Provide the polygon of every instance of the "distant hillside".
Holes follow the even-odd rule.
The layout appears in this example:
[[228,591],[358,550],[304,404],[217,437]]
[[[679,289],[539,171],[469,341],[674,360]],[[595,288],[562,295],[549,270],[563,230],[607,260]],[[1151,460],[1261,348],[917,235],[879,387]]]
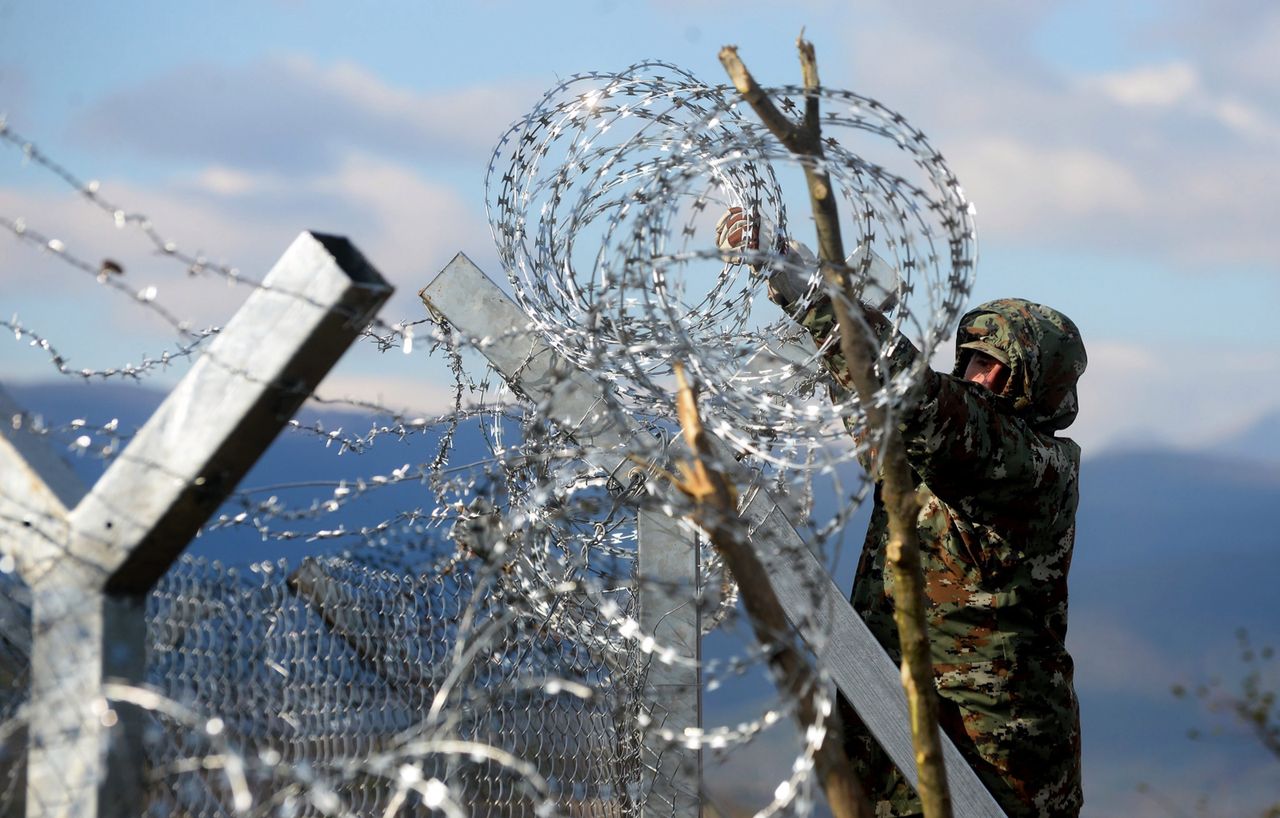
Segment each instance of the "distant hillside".
[[[1186,729],[1211,723],[1193,704],[1173,699],[1169,685],[1221,675],[1229,680],[1236,671],[1233,632],[1247,626],[1257,641],[1280,645],[1280,528],[1272,519],[1280,508],[1280,413],[1211,452],[1135,451],[1095,456],[1084,462],[1075,560],[1071,575],[1071,620],[1069,644],[1077,663],[1076,681],[1084,715],[1087,815],[1130,814],[1141,781],[1190,798],[1201,792],[1231,791],[1237,800],[1262,799],[1268,786],[1280,799],[1280,787],[1267,785],[1270,760],[1256,752],[1250,738],[1228,731],[1196,744],[1186,738]],[[423,462],[434,456],[436,440],[424,435],[405,445],[378,445],[369,454],[336,456],[312,438],[295,432],[283,436],[244,482],[249,486],[387,473],[407,460]],[[80,416],[97,423],[118,416],[123,429],[138,425],[160,400],[156,392],[127,386],[61,382],[9,389],[21,403],[57,424]],[[193,551],[232,563],[317,552],[315,545],[264,543],[242,532],[200,539]],[[424,487],[411,485],[352,510],[347,525],[377,520],[430,500]],[[707,696],[708,717],[721,724],[750,714],[767,681]],[[356,413],[304,412],[304,420],[320,418],[328,428],[368,429],[370,418]],[[486,451],[474,431],[460,434],[455,460],[467,463]],[[779,760],[767,739],[742,752],[744,764]],[[856,530],[842,564],[851,570],[860,538]],[[100,465],[82,458],[77,467],[89,478]],[[744,769],[739,774],[755,781],[778,781]],[[707,655],[719,652],[713,640]]]
[[[387,475],[404,465],[430,462],[436,455],[441,437],[437,431],[415,435],[403,441],[387,435],[364,453],[350,451],[338,456],[338,444],[328,445],[312,433],[287,427],[242,481],[240,489],[270,488],[255,497],[262,499],[274,494],[287,504],[304,506],[325,492],[312,484]],[[64,382],[6,387],[16,401],[31,413],[39,413],[50,427],[64,424],[82,418],[92,427],[118,418],[120,430],[131,433],[142,425],[163,399],[162,393],[136,385]],[[226,564],[242,564],[338,552],[358,544],[352,538],[320,541],[264,541],[251,529],[244,527],[201,534],[187,553],[220,561]],[[423,485],[412,481],[381,489],[344,507],[341,514],[309,525],[313,528],[334,527],[340,522],[348,529],[379,523],[400,512],[431,505],[431,495]],[[367,433],[375,421],[369,413],[321,410],[304,407],[296,417],[304,426],[320,422],[326,431],[342,430],[344,436],[359,437]],[[467,465],[489,454],[480,433],[463,431],[456,437],[451,462]],[[103,461],[90,457],[68,456],[68,460],[87,483],[97,479],[104,468]],[[234,515],[240,507],[226,506],[222,511]],[[296,527],[305,530],[308,523],[302,520]]]
[[1188,728],[1213,723],[1195,705],[1174,699],[1169,690],[1174,682],[1203,682],[1214,676],[1230,679],[1239,672],[1233,633],[1245,626],[1258,642],[1280,645],[1280,528],[1267,522],[1280,506],[1280,465],[1207,454],[1152,451],[1100,456],[1084,463],[1075,560],[1071,574],[1071,629],[1068,642],[1077,661],[1077,687],[1082,703],[1086,763],[1092,784],[1116,795],[1143,780],[1180,792],[1199,779],[1201,791],[1246,786],[1230,777],[1233,769],[1243,776],[1267,762],[1247,736],[1229,734],[1196,744],[1186,737]]
[[1224,456],[1265,461],[1275,463],[1280,462],[1280,409],[1263,416],[1240,432],[1222,439],[1215,444],[1214,451]]

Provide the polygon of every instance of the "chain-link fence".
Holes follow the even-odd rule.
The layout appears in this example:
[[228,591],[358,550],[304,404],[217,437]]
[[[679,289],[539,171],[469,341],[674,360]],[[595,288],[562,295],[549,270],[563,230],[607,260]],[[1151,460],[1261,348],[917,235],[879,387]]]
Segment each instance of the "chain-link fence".
[[[443,570],[417,571],[382,559],[305,559],[296,569],[265,563],[244,570],[186,558],[172,568],[147,599],[147,686],[163,703],[151,710],[145,742],[149,770],[144,815],[217,817],[236,813],[239,804],[276,805],[286,815],[383,815],[397,800],[407,816],[424,797],[405,785],[436,778],[475,815],[526,815],[551,807],[561,815],[634,815],[643,794],[635,690],[640,666],[624,644],[611,655],[589,650],[509,601],[507,574],[476,561],[440,561]],[[3,597],[5,664],[4,715],[19,715],[25,698],[21,633],[31,617],[22,586],[10,582]],[[24,751],[20,730],[5,743],[1,789],[5,814],[22,815]],[[551,614],[582,624],[600,616],[582,597],[567,593],[550,601]]]
[[[877,429],[849,438],[866,414],[851,395],[823,395],[822,354],[768,299],[768,270],[790,268],[810,295],[822,285],[799,251],[790,250],[784,190],[804,191],[801,166],[745,114],[736,96],[667,65],[645,63],[618,74],[579,74],[556,87],[501,140],[487,179],[491,227],[514,300],[461,255],[422,291],[430,317],[392,322],[376,317],[391,288],[344,238],[303,233],[262,281],[178,247],[145,216],[116,205],[0,122],[0,141],[69,186],[158,257],[179,263],[184,298],[206,283],[249,292],[228,324],[202,330],[153,285],[136,286],[136,268],[37,230],[20,217],[0,221],[17,242],[173,332],[179,346],[136,364],[70,367],[64,346],[14,317],[0,324],[62,374],[86,381],[145,378],[177,362],[188,373],[136,433],[89,413],[50,427],[0,394],[7,425],[0,440],[0,574],[7,578],[0,649],[0,800],[7,815],[233,815],[695,815],[706,801],[702,760],[731,754],[795,712],[785,691],[708,727],[701,706],[751,669],[767,676],[771,649],[733,626],[741,611],[733,582],[685,521],[689,503],[671,484],[681,456],[670,386],[674,363],[683,362],[703,388],[705,426],[722,441],[717,467],[741,477],[742,521],[797,629],[848,697],[871,699],[900,758],[910,758],[896,672],[830,581],[826,568],[868,486],[857,456],[872,456]],[[824,89],[829,133],[873,142],[894,158],[881,167],[833,140],[826,160],[860,248],[848,261],[865,279],[874,258],[898,271],[882,282],[893,324],[927,353],[937,346],[968,288],[974,245],[969,207],[940,157],[901,117],[866,97]],[[359,339],[363,352],[448,367],[444,414],[406,412],[367,394],[322,397],[316,386],[347,345]],[[755,783],[766,813],[812,810],[812,756],[822,733],[800,723],[785,772]],[[298,543],[290,561],[240,569],[176,558],[195,536],[255,538],[271,549]],[[765,233],[759,247],[728,258],[714,237],[716,215],[731,207],[752,213]],[[263,486],[235,487],[282,428],[300,457]],[[305,400],[357,410],[370,432],[289,420]],[[87,488],[57,456],[57,445],[106,466]],[[350,472],[317,475],[342,453],[372,456]],[[884,383],[881,398],[892,405],[911,385],[909,372]],[[705,661],[699,640],[712,629],[732,647]],[[770,91],[790,111],[804,100],[799,88]],[[887,362],[897,335],[877,352]]]

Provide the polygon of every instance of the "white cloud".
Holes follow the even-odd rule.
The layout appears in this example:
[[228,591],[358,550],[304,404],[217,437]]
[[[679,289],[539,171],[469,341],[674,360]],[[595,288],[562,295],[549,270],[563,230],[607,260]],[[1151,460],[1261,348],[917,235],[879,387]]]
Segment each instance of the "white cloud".
[[1273,103],[1280,88],[1280,8],[1268,0],[1221,0],[1210,5],[1194,0],[1179,0],[1165,28],[1164,39],[1197,58],[1214,81],[1236,85],[1253,94],[1271,96]]
[[1227,126],[1242,134],[1263,138],[1274,137],[1278,130],[1273,120],[1261,112],[1258,108],[1235,99],[1223,99],[1215,104],[1213,110],[1216,117]]
[[261,189],[261,175],[249,173],[230,167],[215,165],[206,168],[195,176],[194,185],[208,193],[223,196],[246,194]]
[[1262,108],[1236,98],[1223,98],[1208,102],[1210,115],[1223,125],[1243,138],[1258,144],[1273,148],[1276,144],[1280,144],[1280,120],[1264,112]]
[[1159,65],[1146,65],[1125,71],[1108,73],[1084,79],[1084,87],[1096,89],[1116,103],[1135,108],[1166,109],[1192,119],[1201,118],[1218,123],[1237,136],[1254,142],[1275,141],[1280,135],[1280,124],[1254,103],[1241,97],[1238,90],[1215,94],[1205,87],[1196,68],[1184,61]]
[[423,92],[393,87],[364,68],[346,61],[324,66],[300,55],[265,59],[239,67],[192,63],[96,102],[76,123],[76,133],[101,151],[105,145],[120,146],[153,158],[176,158],[236,169],[275,172],[316,172],[332,165],[353,149],[420,164],[482,159],[503,131],[530,103],[536,92],[518,83]]
[[1059,224],[1065,219],[1108,219],[1121,215],[1130,216],[1141,211],[1146,203],[1146,195],[1141,184],[1129,168],[1104,154],[1083,148],[1052,148],[1005,136],[991,136],[957,146],[956,154],[962,156],[966,173],[971,179],[967,189],[976,205],[980,227],[1020,233],[1043,230],[1045,225]]
[[1195,267],[1236,264],[1278,269],[1280,235],[1261,215],[1280,211],[1280,101],[1280,11],[1246,2],[1250,12],[1235,15],[1201,6],[1185,8],[1179,24],[1149,25],[1142,38],[1125,43],[1136,62],[1120,70],[1072,70],[1048,63],[1035,51],[1033,34],[1052,11],[1043,5],[1005,19],[1003,9],[960,7],[909,8],[879,15],[875,25],[854,24],[848,32],[851,69],[823,72],[827,81],[839,82],[843,73],[857,78],[856,87],[906,114],[943,152],[978,208],[980,240],[1040,247],[1091,247]]
[[1184,62],[1174,62],[1169,64],[1143,66],[1125,71],[1102,74],[1091,80],[1103,93],[1115,101],[1126,105],[1160,107],[1167,107],[1187,99],[1200,90],[1199,76],[1194,67]]
[[369,225],[368,233],[355,233],[350,237],[363,249],[367,257],[399,290],[394,306],[413,318],[421,317],[423,308],[416,294],[458,251],[465,251],[474,257],[487,253],[492,242],[478,195],[468,201],[454,188],[431,181],[399,165],[367,154],[349,155],[333,175],[317,180],[310,186],[316,197],[341,203],[340,208]]
[[1087,457],[1111,448],[1155,444],[1191,449],[1208,446],[1251,423],[1280,404],[1280,359],[1266,351],[1242,344],[1217,344],[1201,347],[1193,343],[1144,345],[1091,340],[1089,347],[1089,366],[1080,383],[1081,413],[1068,434],[1082,444]]
[[[211,166],[179,180],[147,186],[107,179],[100,185],[104,197],[150,217],[157,232],[183,252],[206,255],[211,263],[234,265],[246,278],[261,279],[300,231],[311,228],[347,236],[398,290],[383,314],[389,324],[426,315],[416,293],[460,249],[483,263],[493,252],[480,202],[469,205],[452,187],[431,181],[403,164],[353,152],[341,160],[333,171],[291,178]],[[16,313],[26,326],[44,336],[79,368],[107,369],[170,349],[176,336],[170,326],[128,298],[106,290],[92,275],[73,268],[46,251],[0,234],[6,248],[0,255],[0,279],[6,292],[5,319]],[[109,215],[89,206],[73,193],[23,192],[0,189],[0,216],[24,219],[30,228],[60,240],[70,252],[96,266],[106,257],[118,262],[126,272],[116,279],[133,291],[155,286],[158,304],[195,328],[224,324],[251,291],[214,275],[191,277],[182,264],[162,254],[135,228],[117,229]],[[45,360],[26,355],[27,377],[50,373]]]

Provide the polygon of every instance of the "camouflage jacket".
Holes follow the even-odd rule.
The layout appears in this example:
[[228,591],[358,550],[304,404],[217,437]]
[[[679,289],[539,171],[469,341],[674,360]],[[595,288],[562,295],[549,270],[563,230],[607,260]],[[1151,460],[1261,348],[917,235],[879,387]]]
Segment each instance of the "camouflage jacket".
[[[1009,298],[984,304],[963,316],[957,338],[957,364],[949,376],[925,368],[918,398],[900,421],[922,508],[918,518],[936,685],[942,699],[942,725],[1010,816],[1076,816],[1081,805],[1079,722],[1072,661],[1064,645],[1067,626],[1067,575],[1073,551],[1080,456],[1078,444],[1054,433],[1070,425],[1077,411],[1076,381],[1087,363],[1079,332],[1069,319],[1050,308]],[[850,601],[895,661],[901,660],[893,611],[892,576],[886,571],[887,515],[878,491]],[[919,802],[899,774],[881,756],[859,771],[882,813],[901,815],[919,812]],[[1011,371],[1001,395],[960,378],[970,349],[980,349],[1005,363]],[[801,321],[820,343],[835,326],[828,304],[818,304]],[[883,756],[853,718],[851,746],[857,754]],[[914,348],[899,335],[894,358],[898,367],[916,356]],[[843,358],[833,353],[827,361],[833,372],[843,373]]]

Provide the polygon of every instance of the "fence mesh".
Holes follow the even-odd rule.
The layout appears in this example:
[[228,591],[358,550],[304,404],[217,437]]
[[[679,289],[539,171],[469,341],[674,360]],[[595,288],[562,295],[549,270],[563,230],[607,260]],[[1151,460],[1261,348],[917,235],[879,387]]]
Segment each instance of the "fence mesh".
[[[689,530],[657,536],[649,569],[637,572],[638,514],[679,524],[690,504],[671,484],[678,427],[673,416],[672,364],[683,361],[701,386],[705,426],[727,444],[722,468],[754,472],[746,498],[768,483],[813,549],[834,560],[846,526],[869,489],[857,455],[871,453],[877,429],[849,438],[866,413],[821,374],[821,352],[769,299],[770,271],[788,271],[816,296],[818,269],[787,243],[786,198],[808,202],[802,167],[746,113],[737,95],[663,64],[644,63],[617,74],[579,74],[560,84],[501,139],[485,184],[496,247],[521,312],[518,320],[459,322],[414,303],[411,319],[373,318],[362,331],[357,379],[310,393],[310,403],[345,415],[289,424],[266,484],[235,489],[202,528],[200,549],[245,538],[293,561],[240,569],[184,558],[147,594],[144,626],[137,588],[105,587],[119,564],[86,579],[76,546],[86,539],[75,497],[65,507],[0,474],[0,815],[88,814],[95,786],[136,779],[110,765],[146,763],[146,791],[136,797],[99,791],[99,815],[634,815],[646,810],[686,815],[708,803],[699,760],[730,756],[793,715],[795,703],[768,673],[770,651],[743,623],[736,589],[712,551],[675,566]],[[825,161],[847,215],[858,293],[868,293],[873,258],[899,271],[880,285],[893,325],[929,356],[967,293],[975,250],[971,213],[953,177],[923,135],[873,99],[828,89],[821,92],[830,144]],[[27,256],[164,329],[170,348],[124,365],[28,324],[15,312],[0,325],[62,376],[87,382],[151,378],[172,365],[196,368],[231,331],[211,324],[231,291],[312,305],[312,299],[185,250],[153,224],[70,172],[0,120],[0,145],[19,150],[24,165],[55,176],[144,250],[100,257],[91,240],[39,231],[21,215],[0,222]],[[15,406],[7,418],[16,464],[42,444],[104,467],[144,463],[116,506],[125,512],[150,478],[180,476],[199,490],[207,473],[177,474],[164,455],[139,459],[137,437],[114,416],[83,412],[51,425]],[[798,723],[780,784],[754,771],[748,783],[766,815],[812,811],[812,755],[822,733]],[[445,414],[385,405],[374,370],[399,387],[423,379],[419,364],[451,373],[431,394]],[[726,255],[715,236],[717,216],[733,206],[752,213],[765,238],[757,249]],[[884,383],[881,398],[892,405],[912,383],[909,372]],[[702,692],[725,706],[724,725],[702,719]],[[112,684],[113,651],[133,657],[120,675],[144,684]],[[800,88],[769,91],[789,111],[804,99]],[[140,730],[146,758],[118,758],[138,743],[114,739]],[[544,344],[564,362],[533,377]],[[586,394],[591,409],[564,417],[554,410]],[[505,343],[525,359],[498,364],[491,355]],[[281,337],[245,342],[246,358]],[[301,399],[292,379],[273,388]],[[702,657],[700,635],[720,640]],[[896,339],[877,351],[887,363]]]
[[[449,562],[443,570],[416,570],[377,558],[306,559],[293,570],[269,562],[242,569],[184,557],[147,598],[148,684],[166,703],[150,711],[146,738],[149,772],[145,815],[202,817],[234,814],[239,802],[235,778],[242,775],[249,802],[282,815],[381,815],[396,803],[404,815],[425,811],[428,787],[409,787],[436,778],[476,815],[525,815],[552,809],[559,814],[597,816],[634,814],[642,765],[634,712],[638,664],[624,644],[607,656],[566,639],[522,607],[509,605],[505,572],[476,561]],[[1,793],[7,814],[21,814],[21,740],[14,735],[7,744]],[[581,622],[600,615],[570,592],[549,601],[555,613]],[[25,694],[21,678],[7,677],[3,703],[5,715],[16,713]],[[22,614],[21,587],[14,585],[6,596],[6,634]]]

